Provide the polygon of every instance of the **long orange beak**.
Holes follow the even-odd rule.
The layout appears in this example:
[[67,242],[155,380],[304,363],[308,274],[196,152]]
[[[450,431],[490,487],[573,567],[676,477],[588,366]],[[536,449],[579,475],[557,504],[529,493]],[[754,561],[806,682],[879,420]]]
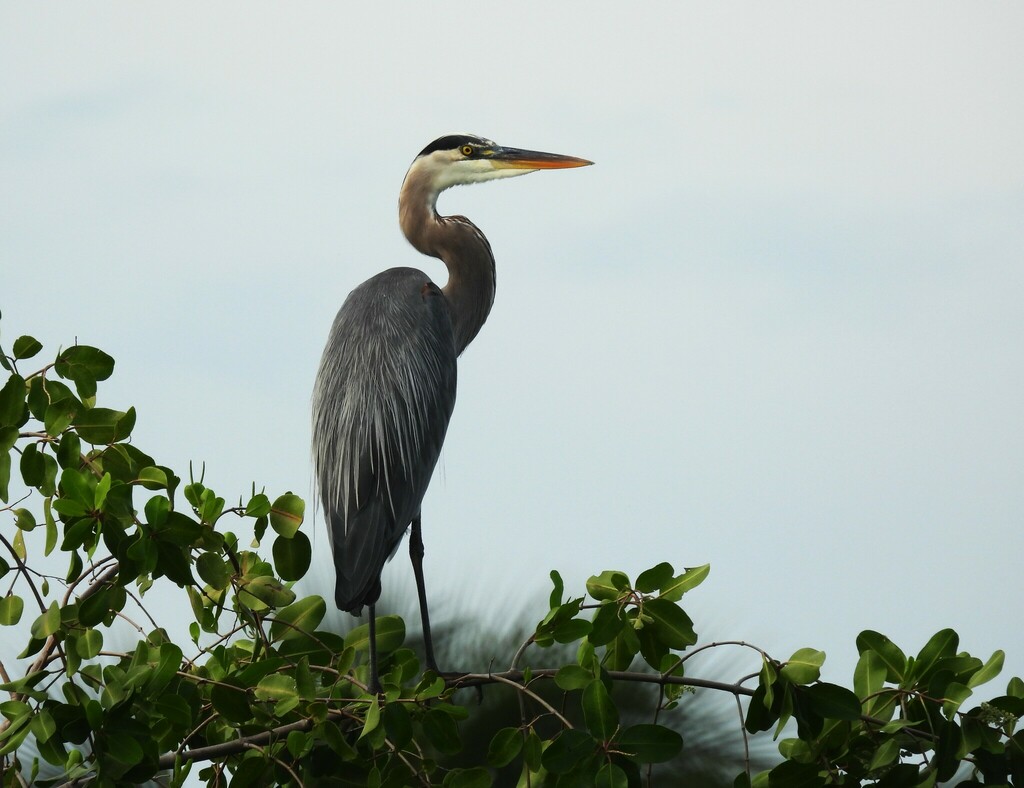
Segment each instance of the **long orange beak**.
[[505,147],[495,148],[493,155],[488,157],[497,168],[531,169],[529,170],[571,168],[593,165],[592,161],[571,156]]

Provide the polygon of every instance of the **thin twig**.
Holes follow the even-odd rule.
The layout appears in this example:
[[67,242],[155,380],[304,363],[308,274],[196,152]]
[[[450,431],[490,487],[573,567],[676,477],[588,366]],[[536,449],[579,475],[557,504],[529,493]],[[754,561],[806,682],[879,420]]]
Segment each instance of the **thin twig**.
[[12,544],[0,533],[0,541],[7,549],[14,558],[20,572],[28,584],[37,601],[41,613],[45,613],[47,608],[41,595],[32,579],[29,575],[29,570],[25,563],[17,553]]
[[[521,693],[527,695],[546,709],[553,715],[560,720],[567,729],[572,729],[574,726],[558,711],[546,701],[534,692],[524,685],[520,683],[496,674],[489,674],[490,679],[491,678],[500,683],[515,687]],[[488,674],[478,674],[482,676],[487,676]]]
[[739,696],[734,696],[740,720],[740,729],[743,737],[744,751],[744,762],[748,786],[752,780],[750,754],[748,736],[747,732],[745,728],[745,724],[742,706]]
[[262,752],[272,760],[277,763],[290,773],[292,777],[300,788],[304,788],[304,783],[290,766],[282,760],[274,755],[270,755],[263,750],[263,747],[250,743],[246,743],[245,748]]

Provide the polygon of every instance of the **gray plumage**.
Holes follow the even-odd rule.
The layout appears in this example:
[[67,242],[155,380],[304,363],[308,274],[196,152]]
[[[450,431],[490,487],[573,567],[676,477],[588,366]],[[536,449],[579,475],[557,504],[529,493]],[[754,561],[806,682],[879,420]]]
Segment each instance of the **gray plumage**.
[[410,268],[393,268],[370,279],[349,294],[330,331],[319,374],[313,404],[314,461],[337,570],[336,603],[340,609],[358,614],[364,604],[375,602],[380,593],[379,576],[385,561],[393,554],[419,508],[437,460],[455,402],[456,388],[456,360],[454,336],[448,305],[442,293],[423,272]]
[[333,323],[319,368],[313,396],[312,449],[316,487],[327,522],[336,572],[335,602],[340,609],[359,614],[363,605],[370,606],[370,688],[379,689],[376,666],[374,605],[380,594],[380,576],[385,562],[394,554],[407,528],[412,524],[410,547],[421,610],[428,667],[435,669],[422,571],[423,548],[420,533],[420,508],[443,442],[456,397],[456,359],[477,334],[491,310],[495,289],[495,267],[490,245],[479,229],[463,216],[441,217],[434,208],[438,194],[451,186],[525,174],[534,170],[585,166],[592,162],[572,157],[506,148],[474,135],[450,135],[434,141],[419,154],[408,171],[399,198],[400,225],[409,242],[421,253],[442,259],[450,276],[443,290],[416,268],[392,268],[370,279],[351,292]]

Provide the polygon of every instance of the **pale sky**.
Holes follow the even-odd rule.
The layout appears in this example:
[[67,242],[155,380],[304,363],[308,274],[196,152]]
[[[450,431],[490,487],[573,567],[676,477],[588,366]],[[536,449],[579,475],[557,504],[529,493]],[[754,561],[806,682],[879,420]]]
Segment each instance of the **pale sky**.
[[[397,192],[413,156],[436,136],[467,130],[505,144],[588,157],[596,166],[456,190],[441,197],[440,211],[466,214],[488,234],[497,259],[498,289],[492,317],[459,362],[459,402],[423,513],[428,589],[443,622],[445,596],[491,620],[508,618],[511,593],[534,593],[540,618],[553,567],[580,591],[587,575],[610,567],[635,574],[664,559],[679,567],[712,563],[710,579],[684,603],[702,634],[753,641],[783,659],[803,645],[826,650],[828,678],[850,684],[858,631],[876,628],[913,654],[940,627],[956,628],[963,648],[982,657],[1006,648],[1007,669],[992,690],[1024,671],[1021,576],[1024,518],[1024,65],[1024,6],[1016,3],[518,3],[503,9],[464,4],[3,4],[0,8],[0,305],[4,343],[32,333],[52,351],[76,338],[112,353],[118,366],[99,404],[138,409],[137,445],[180,472],[205,461],[207,483],[231,501],[256,485],[310,496],[309,401],[315,371],[333,315],[353,286],[388,266],[417,266],[443,284],[444,267],[409,247],[397,227]],[[320,520],[311,521],[320,565],[306,589],[331,598],[327,541]],[[385,586],[412,588],[405,549],[385,572]]]

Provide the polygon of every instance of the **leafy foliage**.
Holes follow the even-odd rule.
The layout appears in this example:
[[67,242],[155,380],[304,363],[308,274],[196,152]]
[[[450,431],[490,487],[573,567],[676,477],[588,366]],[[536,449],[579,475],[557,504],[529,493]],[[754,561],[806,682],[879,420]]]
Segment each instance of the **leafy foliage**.
[[[366,692],[368,629],[358,626],[343,636],[321,628],[328,608],[320,596],[297,597],[293,586],[311,567],[304,502],[290,491],[274,496],[255,489],[231,506],[200,478],[187,481],[130,442],[137,413],[97,406],[97,386],[113,374],[115,360],[96,348],[75,344],[32,372],[21,368],[43,351],[37,339],[21,335],[0,358],[9,375],[0,395],[0,575],[9,584],[0,600],[0,625],[17,628],[25,643],[17,672],[3,665],[0,741],[4,786],[36,781],[44,763],[61,771],[60,782],[79,780],[110,786],[137,784],[163,771],[176,786],[192,771],[211,785],[229,775],[233,784],[487,787],[510,773],[523,786],[637,786],[649,783],[656,767],[686,752],[671,719],[695,686],[748,699],[742,722],[744,734],[797,732],[778,743],[782,761],[768,772],[740,774],[735,785],[780,788],[876,782],[881,786],[928,786],[950,779],[967,763],[973,784],[1024,784],[1024,734],[1015,727],[1024,710],[1024,681],[1011,679],[1004,695],[964,710],[976,687],[999,675],[1002,651],[983,661],[961,650],[954,630],[941,630],[912,657],[878,632],[864,631],[855,640],[859,657],[851,689],[819,681],[825,653],[804,647],[782,662],[755,648],[757,686],[716,682],[686,675],[686,661],[701,649],[750,646],[728,643],[701,645],[680,600],[708,577],[708,565],[678,572],[666,562],[631,577],[622,571],[604,571],[588,579],[585,594],[568,597],[556,571],[547,612],[503,672],[444,675],[423,671],[398,616],[382,616],[376,623],[383,693]],[[146,593],[159,581],[179,589],[192,615],[189,643],[174,643],[156,622],[127,652],[105,649],[113,623],[144,607]],[[485,751],[467,752],[463,743],[471,696],[461,689],[485,684],[510,686],[520,699],[519,721],[493,732]],[[620,698],[640,681],[659,689],[647,722],[628,721]],[[558,645],[575,656],[558,667],[537,667],[533,661]],[[30,491],[23,500],[10,501],[11,480]],[[28,760],[23,745],[31,737],[39,756]],[[248,544],[231,527],[253,532]],[[45,538],[24,538],[39,527]],[[57,575],[40,567],[61,565]]]

